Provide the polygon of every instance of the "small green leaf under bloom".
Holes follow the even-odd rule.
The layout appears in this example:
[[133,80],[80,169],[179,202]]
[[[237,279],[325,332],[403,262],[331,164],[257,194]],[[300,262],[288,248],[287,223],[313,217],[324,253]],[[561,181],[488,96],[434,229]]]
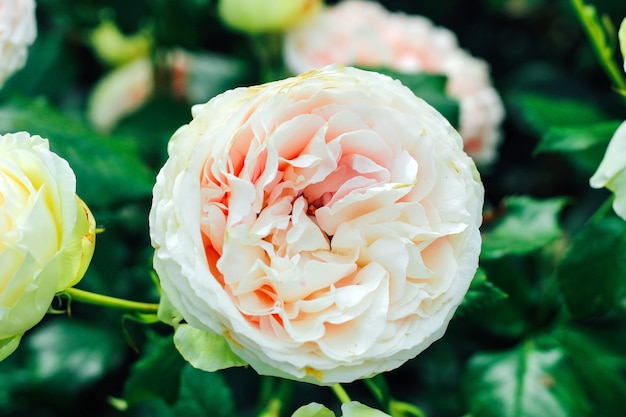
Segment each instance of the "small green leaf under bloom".
[[245,366],[248,364],[234,354],[223,336],[210,332],[197,329],[187,324],[181,324],[176,330],[174,336],[174,344],[184,358],[193,366],[202,370],[211,372],[227,368],[238,366]]
[[292,415],[292,417],[335,417],[335,414],[330,410],[321,404],[317,403],[311,403],[297,409]]

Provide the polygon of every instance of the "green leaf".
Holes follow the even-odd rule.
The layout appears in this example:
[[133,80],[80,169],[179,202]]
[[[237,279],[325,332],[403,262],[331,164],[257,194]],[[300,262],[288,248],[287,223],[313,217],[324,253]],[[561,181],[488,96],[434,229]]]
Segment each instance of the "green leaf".
[[571,127],[576,126],[583,126],[591,124],[595,124],[607,120],[606,116],[594,105],[587,101],[541,95],[534,93],[518,93],[511,96],[509,100],[518,117],[525,123],[527,127],[538,135],[542,135],[552,128],[567,126]]
[[292,417],[335,417],[335,414],[330,410],[321,404],[317,403],[310,403],[297,409],[292,415]]
[[567,306],[572,315],[577,318],[603,314],[614,308],[626,293],[626,226],[626,222],[616,217],[607,217],[595,222],[588,223],[574,238],[570,248],[558,266],[557,271],[557,278]]
[[456,314],[461,315],[474,310],[482,308],[485,306],[490,305],[507,298],[508,294],[487,279],[487,276],[484,270],[479,268],[471,283],[470,287],[461,304],[458,309]]
[[119,365],[123,359],[124,345],[120,335],[103,326],[96,326],[73,320],[54,320],[35,328],[27,337],[25,343],[31,354],[29,358],[29,367],[35,377],[51,389],[67,392],[74,392],[84,388],[100,379]]
[[494,259],[509,255],[524,255],[540,249],[557,239],[561,234],[561,229],[558,220],[558,215],[567,202],[566,198],[555,198],[540,200],[525,196],[513,196],[505,199],[503,203],[506,211],[503,217],[496,221],[493,227],[483,233],[483,240],[481,256],[484,259]]
[[[618,369],[626,369],[626,347],[623,338],[610,335],[605,342],[611,343],[618,349],[610,349],[603,345],[599,335],[573,328],[560,328],[554,334],[567,353],[573,369],[582,385],[596,414],[608,417],[622,417],[624,413],[624,398],[626,398],[626,382]],[[611,329],[623,332],[623,328]]]
[[183,370],[180,389],[179,398],[173,409],[176,416],[195,417],[204,417],[208,416],[221,417],[231,417],[235,415],[234,405],[235,403],[230,390],[225,380],[219,373],[205,372],[187,365]]
[[174,343],[181,354],[190,364],[199,369],[210,372],[231,367],[248,365],[243,360],[233,353],[225,338],[217,334],[197,329],[187,324],[181,324],[176,329],[174,336]]
[[437,74],[417,73],[407,73],[395,71],[388,68],[365,68],[383,74],[400,81],[404,85],[410,89],[416,96],[421,98],[440,112],[451,124],[457,128],[459,127],[459,112],[460,110],[458,101],[448,96],[445,92],[445,87],[447,80],[446,76]]
[[171,336],[159,336],[150,332],[146,346],[146,350],[140,359],[133,364],[130,374],[126,381],[125,388],[125,398],[130,405],[152,397],[161,398],[172,405],[177,399],[180,385],[180,376],[185,363],[183,359],[175,348]]
[[24,335],[20,334],[15,336],[14,336],[0,340],[0,362],[6,358],[11,354],[18,348],[21,338]]
[[116,203],[126,202],[128,199],[149,197],[154,181],[154,175],[139,157],[136,146],[126,138],[99,135],[79,121],[55,110],[42,100],[15,100],[0,109],[0,131],[7,132],[26,131],[33,135],[38,135],[49,139],[51,149],[67,160],[77,176],[77,192],[89,206],[106,206]]
[[590,176],[598,167],[603,157],[607,147],[613,135],[621,123],[621,121],[608,121],[584,126],[576,126],[554,127],[550,128],[542,138],[539,144],[535,150],[536,153],[551,152],[555,152],[563,154],[576,165],[580,167],[587,176]]
[[575,416],[579,417],[590,416],[588,406],[585,401],[584,393],[575,375],[565,362],[563,352],[557,347],[542,349],[533,341],[527,341],[522,345],[508,351],[493,353],[479,353],[469,361],[466,383],[469,404],[472,416],[479,417],[566,417]]

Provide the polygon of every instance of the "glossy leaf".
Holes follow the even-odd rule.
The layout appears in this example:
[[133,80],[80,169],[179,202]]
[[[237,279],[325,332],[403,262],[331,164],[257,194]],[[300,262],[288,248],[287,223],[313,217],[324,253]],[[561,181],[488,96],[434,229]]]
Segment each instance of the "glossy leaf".
[[568,309],[576,317],[584,317],[606,313],[618,304],[626,294],[626,233],[626,222],[616,217],[609,217],[587,224],[574,238],[569,250],[559,265],[557,271],[557,278]]
[[624,398],[626,398],[626,382],[618,370],[626,369],[626,345],[622,336],[614,333],[621,333],[625,330],[623,327],[612,329],[613,334],[603,338],[601,334],[573,328],[561,328],[554,334],[567,353],[572,367],[583,387],[596,415],[611,417],[622,417],[624,413]]
[[493,353],[480,353],[473,357],[468,365],[467,384],[468,399],[472,417],[566,417],[575,416],[580,417],[591,416],[589,409],[584,397],[582,387],[572,371],[564,360],[564,353],[557,347],[543,349],[538,347],[534,341],[529,341],[511,350]]
[[561,234],[558,218],[560,212],[565,205],[567,200],[563,198],[555,198],[540,200],[525,196],[517,196],[504,199],[505,214],[489,229],[483,234],[483,243],[481,257],[485,259],[493,259],[508,255],[522,255],[533,252],[556,240]]
[[482,269],[478,269],[475,276],[472,281],[469,289],[458,309],[456,314],[464,314],[473,310],[478,309],[505,299],[508,297],[507,293],[488,280],[485,271]]
[[125,386],[125,399],[131,404],[153,397],[159,397],[171,404],[177,400],[180,384],[180,376],[185,362],[175,348],[171,337],[167,336],[163,337],[153,334],[149,334],[145,353],[133,365]]
[[248,364],[234,354],[223,336],[194,328],[187,324],[182,324],[177,327],[174,336],[174,342],[176,347],[184,358],[195,367],[202,370],[210,372],[235,366],[244,366]]
[[208,415],[218,417],[231,417],[235,415],[234,408],[235,403],[229,388],[220,373],[205,372],[187,365],[183,370],[182,375],[179,397],[174,409],[174,415],[178,416],[193,417],[204,417]]
[[603,112],[598,109],[593,103],[586,101],[545,95],[534,93],[518,93],[511,96],[510,101],[518,116],[525,124],[527,128],[539,135],[542,135],[549,130],[558,126],[566,126],[570,127],[577,126],[584,126],[605,121],[607,119]]
[[619,121],[608,121],[589,125],[584,127],[577,126],[557,127],[553,127],[548,130],[535,150],[536,153],[551,152],[555,152],[563,154],[574,163],[583,169],[588,176],[595,171],[600,163],[611,138],[621,122]]

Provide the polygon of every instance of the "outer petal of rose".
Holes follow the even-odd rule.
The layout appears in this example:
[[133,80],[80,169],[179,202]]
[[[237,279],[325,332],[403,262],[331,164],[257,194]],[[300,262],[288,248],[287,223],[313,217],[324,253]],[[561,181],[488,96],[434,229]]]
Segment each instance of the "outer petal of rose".
[[591,187],[596,188],[605,187],[614,192],[615,196],[615,200],[613,204],[613,208],[618,215],[626,220],[626,122],[623,122],[614,134],[607,149],[604,157],[595,173],[590,180]]

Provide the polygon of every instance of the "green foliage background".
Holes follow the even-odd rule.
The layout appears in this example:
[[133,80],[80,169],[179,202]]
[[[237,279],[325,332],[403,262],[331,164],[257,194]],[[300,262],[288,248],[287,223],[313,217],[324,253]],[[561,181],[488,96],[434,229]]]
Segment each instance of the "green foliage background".
[[[463,48],[490,63],[494,83],[504,99],[507,115],[497,163],[481,172],[487,195],[481,270],[444,338],[403,367],[364,384],[358,381],[345,387],[352,397],[379,409],[389,405],[391,397],[417,405],[429,416],[519,417],[574,416],[623,417],[626,389],[626,223],[611,213],[606,190],[592,190],[588,184],[616,127],[626,116],[626,105],[603,72],[568,0],[390,0],[382,2],[387,8],[425,16],[456,33]],[[212,0],[38,0],[39,35],[25,67],[0,92],[0,133],[24,130],[49,138],[52,149],[68,160],[78,177],[78,194],[88,203],[104,233],[98,234],[95,258],[79,288],[129,299],[158,302],[159,295],[153,282],[147,220],[153,181],[166,156],[166,142],[177,127],[190,121],[189,104],[162,87],[142,109],[123,120],[112,133],[97,133],[86,120],[87,99],[96,82],[109,70],[90,49],[87,38],[103,16],[112,16],[126,34],[150,26],[156,48],[182,47],[223,62],[197,86],[209,96],[235,86],[262,83],[267,75],[259,73],[254,42],[221,26]],[[275,396],[284,399],[283,415],[289,415],[300,406],[316,400],[337,411],[339,403],[329,389],[257,376],[252,369],[239,368],[213,373],[201,372],[184,363],[171,342],[171,329],[160,323],[142,323],[140,317],[85,304],[56,301],[61,314],[51,314],[25,336],[18,351],[0,364],[0,416],[123,416],[257,416]],[[626,15],[626,3],[619,0],[597,0],[593,4],[617,26]]]

